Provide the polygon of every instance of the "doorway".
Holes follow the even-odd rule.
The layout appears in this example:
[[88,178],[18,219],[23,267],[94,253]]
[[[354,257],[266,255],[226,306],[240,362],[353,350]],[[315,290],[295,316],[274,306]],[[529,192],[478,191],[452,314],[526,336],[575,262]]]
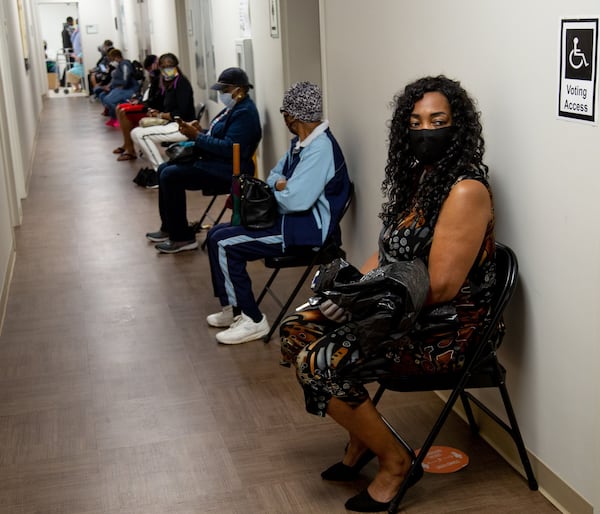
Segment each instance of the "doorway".
[[75,62],[72,50],[72,43],[67,50],[64,46],[70,38],[75,27],[68,25],[66,20],[70,17],[76,22],[79,17],[78,2],[48,3],[39,2],[38,7],[38,16],[41,36],[44,42],[48,88],[48,97],[53,98],[75,93],[74,88],[69,86],[66,76],[67,72],[72,68]]

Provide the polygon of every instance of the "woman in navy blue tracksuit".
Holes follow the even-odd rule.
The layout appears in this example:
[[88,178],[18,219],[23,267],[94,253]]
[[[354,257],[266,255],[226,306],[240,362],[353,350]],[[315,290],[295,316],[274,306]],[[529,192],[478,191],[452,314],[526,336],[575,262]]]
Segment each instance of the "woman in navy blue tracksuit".
[[207,324],[228,329],[216,334],[217,341],[224,344],[237,344],[260,338],[268,333],[269,326],[265,316],[260,312],[253,295],[251,281],[246,269],[247,262],[270,256],[282,255],[287,247],[304,246],[319,246],[332,234],[339,230],[338,222],[350,191],[350,182],[343,154],[326,121],[321,121],[322,113],[321,90],[315,85],[304,81],[293,85],[285,94],[281,110],[286,124],[295,136],[288,151],[270,172],[266,182],[274,189],[279,208],[279,218],[274,227],[262,230],[252,230],[224,223],[212,228],[207,237],[211,274],[215,296],[219,298],[223,311],[207,316]]
[[157,242],[156,249],[164,253],[173,253],[198,248],[194,230],[188,224],[186,213],[186,190],[201,190],[208,187],[219,190],[228,191],[231,186],[233,166],[233,143],[240,143],[240,163],[241,173],[254,175],[253,156],[260,141],[262,133],[258,112],[254,103],[248,95],[248,90],[252,87],[245,72],[238,68],[228,68],[219,77],[219,81],[212,87],[219,90],[221,101],[227,106],[212,121],[208,130],[203,131],[194,123],[180,123],[180,132],[194,142],[195,151],[199,158],[190,164],[177,164],[163,163],[159,168],[159,209],[161,220],[160,231],[146,234],[151,241]]

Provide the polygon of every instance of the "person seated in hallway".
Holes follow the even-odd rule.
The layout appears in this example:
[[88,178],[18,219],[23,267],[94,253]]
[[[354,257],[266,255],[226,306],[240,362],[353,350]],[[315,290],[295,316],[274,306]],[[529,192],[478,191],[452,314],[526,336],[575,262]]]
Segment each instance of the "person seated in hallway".
[[66,77],[67,83],[73,87],[74,92],[82,92],[82,87],[81,82],[83,78],[84,72],[82,62],[82,55],[80,52],[77,56],[73,65],[66,73]]
[[160,165],[158,173],[159,187],[159,209],[161,224],[159,231],[145,234],[150,241],[157,242],[156,249],[163,253],[174,253],[198,248],[198,244],[195,237],[195,231],[188,224],[186,213],[186,190],[201,190],[209,187],[217,190],[228,191],[231,187],[233,167],[233,143],[240,143],[240,173],[254,175],[254,166],[253,157],[262,136],[262,131],[258,111],[248,92],[252,87],[244,70],[237,68],[228,68],[222,72],[212,89],[219,91],[219,97],[225,108],[217,114],[211,122],[208,130],[201,130],[198,122],[180,124],[180,131],[184,138],[194,141],[194,147],[198,157],[195,161],[185,164],[172,164],[168,162]]
[[112,70],[110,67],[110,61],[108,57],[108,53],[113,48],[113,44],[111,40],[107,39],[97,48],[101,55],[95,66],[88,71],[88,86],[90,90],[90,96],[94,99],[104,90],[101,88],[109,83]]
[[[159,166],[164,160],[163,156],[158,145],[162,142],[171,142],[186,141],[186,136],[179,131],[179,125],[174,119],[178,117],[187,122],[196,118],[192,85],[179,67],[179,60],[172,52],[160,55],[158,64],[161,76],[161,87],[163,98],[163,109],[151,109],[147,110],[147,116],[156,118],[159,124],[151,126],[139,126],[130,131],[135,150],[150,163],[152,170],[157,171]],[[158,184],[156,174],[153,186]]]
[[111,82],[104,88],[104,92],[99,95],[100,100],[107,110],[109,119],[106,123],[107,126],[117,127],[116,110],[117,105],[127,100],[137,92],[138,84],[134,76],[134,70],[130,61],[123,58],[122,52],[118,49],[113,48],[108,54],[111,64],[115,68],[112,74]]
[[350,182],[343,154],[326,121],[322,121],[322,93],[318,86],[309,82],[300,82],[291,86],[285,93],[281,110],[286,126],[294,136],[289,149],[270,172],[266,182],[274,189],[280,215],[274,226],[268,229],[252,230],[226,223],[213,227],[207,235],[208,249],[214,293],[221,303],[222,311],[206,317],[208,325],[227,329],[216,334],[217,342],[224,344],[240,344],[263,337],[269,332],[269,325],[265,315],[260,311],[253,294],[251,281],[246,268],[248,262],[266,257],[284,255],[286,248],[305,246],[313,247],[322,245],[329,236],[339,229],[339,221],[350,192]]
[[131,130],[138,126],[140,119],[146,116],[149,110],[156,110],[160,112],[163,107],[163,101],[162,90],[160,86],[160,72],[158,68],[158,56],[151,54],[145,58],[143,65],[147,77],[145,83],[145,87],[140,95],[135,96],[127,102],[118,105],[116,110],[118,123],[123,136],[123,141],[122,145],[114,149],[113,153],[119,155],[117,159],[119,161],[132,160],[137,158],[131,136]]
[[[379,237],[379,250],[363,265],[362,273],[391,262],[421,259],[427,267],[429,278],[428,297],[415,325],[402,334],[391,333],[372,348],[359,338],[359,326],[347,312],[330,301],[288,317],[281,325],[282,365],[293,365],[304,392],[307,412],[321,416],[328,414],[349,433],[349,443],[342,460],[321,473],[325,480],[347,481],[357,479],[360,469],[376,455],[379,461],[379,471],[367,488],[346,502],[346,509],[362,512],[386,511],[392,498],[399,489],[411,464],[409,453],[393,436],[381,419],[364,385],[381,377],[452,372],[460,369],[469,348],[477,342],[479,329],[489,309],[495,280],[494,214],[487,167],[483,162],[484,144],[479,116],[470,98],[458,82],[439,76],[422,78],[410,84],[395,99],[395,109],[390,128],[388,156],[382,190],[388,195],[380,216],[384,224]],[[442,306],[457,315],[458,323],[455,327],[435,330],[431,323],[433,308]],[[411,484],[421,477],[412,475]]]

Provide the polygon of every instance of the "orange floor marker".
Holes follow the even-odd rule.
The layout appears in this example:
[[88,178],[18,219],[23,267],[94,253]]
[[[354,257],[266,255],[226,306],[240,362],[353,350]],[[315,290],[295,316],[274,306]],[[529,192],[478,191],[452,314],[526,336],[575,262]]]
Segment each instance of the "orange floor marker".
[[[430,473],[452,473],[464,468],[469,464],[469,457],[462,451],[451,447],[441,446],[432,446],[423,461],[423,470]],[[418,455],[419,450],[415,451]]]

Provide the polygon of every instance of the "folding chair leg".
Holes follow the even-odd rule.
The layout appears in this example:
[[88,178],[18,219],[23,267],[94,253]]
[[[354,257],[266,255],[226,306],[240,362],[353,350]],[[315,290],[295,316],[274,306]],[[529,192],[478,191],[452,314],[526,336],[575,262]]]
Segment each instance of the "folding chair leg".
[[527,477],[529,486],[531,490],[538,490],[538,484],[533,472],[516,418],[508,393],[505,383],[503,381],[499,387],[509,421],[512,428],[511,434],[516,445]]
[[516,446],[528,480],[528,484],[531,490],[537,490],[538,486],[525,447],[512,406],[505,384],[501,382],[499,388],[510,425],[507,424],[479,400],[468,393],[469,400],[474,403],[500,426],[511,436]]
[[[422,464],[425,457],[442,428],[445,422],[453,408],[460,394],[468,380],[468,375],[465,374],[458,385],[451,393],[433,427],[422,446],[411,468],[410,474],[412,474],[417,467]],[[391,501],[388,513],[396,513],[401,502],[409,486],[408,480],[405,478],[399,490]]]
[[256,301],[257,305],[261,305],[260,304],[266,294],[270,289],[271,286],[278,274],[280,270],[280,268],[275,268],[262,290]]
[[376,406],[380,400],[383,395],[383,394],[385,391],[385,387],[381,385],[380,385],[377,390],[372,400],[372,403]]
[[[214,222],[214,225],[218,224],[223,216],[227,208],[225,204],[217,217]],[[205,239],[201,245],[201,249],[205,251],[207,244],[207,238],[205,238]]]
[[528,482],[529,488],[534,491],[538,489],[538,484],[532,469],[531,465],[512,405],[503,375],[496,364],[496,376],[497,386],[499,390],[509,422],[509,424],[506,423],[493,412],[477,398],[467,391],[463,391],[464,396],[476,405],[491,418],[511,436],[517,448]]
[[300,279],[297,283],[294,289],[281,309],[277,317],[272,324],[269,332],[263,339],[265,343],[268,343],[272,335],[287,312],[288,309],[296,297],[298,293],[302,287],[306,279],[312,270],[313,266],[309,265],[305,270]]
[[198,232],[202,229],[202,225],[209,212],[217,197],[213,196],[211,200],[202,215],[200,219],[194,224],[193,229],[194,227],[194,232]]
[[462,402],[471,430],[472,434],[475,435],[479,434],[479,427],[474,417],[472,409],[469,400],[469,395],[463,391],[460,395]]

